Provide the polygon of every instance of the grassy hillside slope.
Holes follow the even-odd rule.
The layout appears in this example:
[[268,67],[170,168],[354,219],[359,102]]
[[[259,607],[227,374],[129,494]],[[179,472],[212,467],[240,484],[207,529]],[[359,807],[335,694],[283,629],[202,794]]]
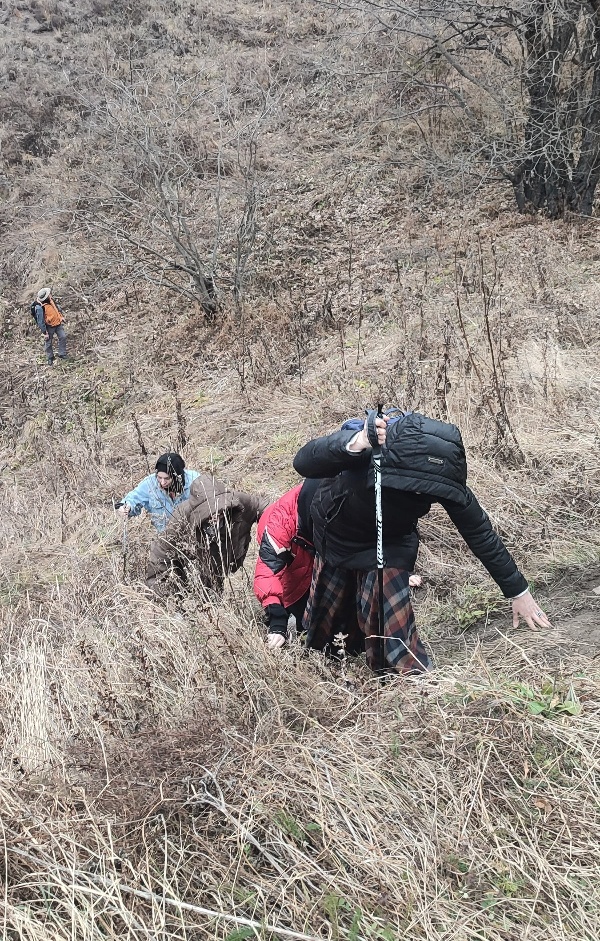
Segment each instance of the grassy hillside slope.
[[[598,806],[600,542],[599,512],[600,366],[597,222],[518,216],[503,183],[449,174],[440,147],[459,147],[448,115],[422,134],[398,112],[394,69],[360,17],[308,2],[121,3],[115,2],[1,3],[1,173],[0,538],[2,935],[14,939],[210,939],[277,938],[595,941],[600,927]],[[277,496],[297,480],[290,462],[298,446],[380,399],[458,422],[468,446],[471,483],[554,622],[547,635],[512,630],[501,595],[440,512],[423,523],[419,568],[425,583],[414,599],[420,628],[439,666],[430,677],[378,684],[360,662],[335,666],[294,643],[276,657],[265,652],[260,614],[251,592],[252,558],[230,582],[223,605],[209,604],[198,591],[161,605],[148,598],[141,583],[151,535],[148,520],[118,523],[111,506],[167,447],[182,449],[189,467],[213,471],[236,486]],[[49,369],[27,308],[35,290],[50,283],[68,313],[70,362]],[[202,306],[203,276],[214,279],[219,309]]]

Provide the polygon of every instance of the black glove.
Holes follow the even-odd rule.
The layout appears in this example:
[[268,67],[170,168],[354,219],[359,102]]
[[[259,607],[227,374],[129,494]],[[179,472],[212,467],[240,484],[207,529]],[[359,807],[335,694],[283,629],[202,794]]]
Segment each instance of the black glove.
[[276,604],[271,604],[266,606],[266,611],[268,623],[268,633],[273,634],[279,634],[287,638],[288,613],[282,605]]

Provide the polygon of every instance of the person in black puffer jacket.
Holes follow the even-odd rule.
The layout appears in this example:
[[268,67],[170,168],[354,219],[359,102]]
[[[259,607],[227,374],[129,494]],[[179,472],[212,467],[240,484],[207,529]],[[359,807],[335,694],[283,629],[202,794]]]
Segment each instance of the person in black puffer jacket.
[[[368,481],[373,456],[365,422],[363,430],[342,430],[306,443],[295,456],[294,469],[305,478],[326,478],[311,503],[316,554],[309,598],[304,618],[308,646],[323,650],[336,646],[353,655],[365,649],[369,666],[377,672],[414,672],[428,669],[431,663],[415,626],[408,579],[417,555],[419,540],[416,522],[430,511],[433,502],[441,503],[468,546],[511,602],[515,628],[523,617],[530,627],[550,627],[550,622],[531,596],[525,579],[471,490],[464,486],[461,499],[437,497],[424,493],[387,487],[382,488],[383,541],[385,565],[383,572],[383,639],[379,632],[379,594],[376,551],[375,491]],[[379,446],[384,445],[389,417],[381,416],[374,421]]]

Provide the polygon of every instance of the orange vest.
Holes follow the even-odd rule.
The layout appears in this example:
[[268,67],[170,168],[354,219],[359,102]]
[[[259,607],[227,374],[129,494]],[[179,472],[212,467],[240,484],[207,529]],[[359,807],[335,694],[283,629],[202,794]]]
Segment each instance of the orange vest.
[[54,302],[51,299],[43,303],[44,317],[45,324],[51,327],[56,327],[62,323],[63,319],[59,311]]

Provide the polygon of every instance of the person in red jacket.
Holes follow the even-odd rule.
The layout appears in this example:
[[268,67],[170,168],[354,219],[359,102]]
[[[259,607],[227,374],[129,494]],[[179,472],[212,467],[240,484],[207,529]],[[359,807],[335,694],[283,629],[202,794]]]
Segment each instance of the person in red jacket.
[[[315,551],[313,543],[313,523],[310,510],[314,496],[323,482],[321,479],[307,479],[282,495],[278,500],[266,507],[259,520],[257,528],[257,540],[259,544],[259,553],[255,569],[254,593],[265,610],[268,628],[267,645],[270,649],[277,649],[285,644],[288,634],[287,626],[290,614],[295,617],[297,624],[301,624],[310,589]],[[414,588],[422,583],[420,575],[410,574],[409,585]]]
[[259,550],[254,579],[254,593],[265,610],[268,628],[267,646],[274,650],[284,645],[287,638],[288,615],[293,614],[300,625],[308,596],[312,574],[314,553],[310,507],[321,480],[307,480],[288,491],[263,511],[257,527]]

